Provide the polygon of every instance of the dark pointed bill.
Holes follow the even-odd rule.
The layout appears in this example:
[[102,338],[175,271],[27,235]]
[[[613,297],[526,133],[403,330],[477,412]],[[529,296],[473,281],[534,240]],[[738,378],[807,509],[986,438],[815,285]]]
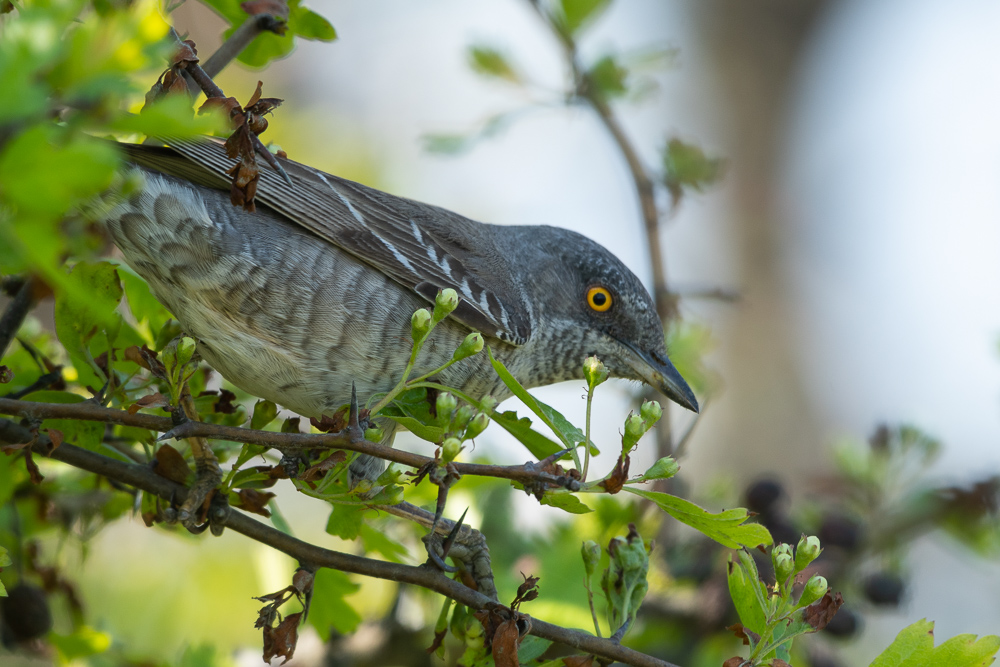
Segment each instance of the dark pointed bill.
[[650,354],[638,351],[629,345],[623,344],[629,358],[627,360],[632,369],[641,377],[644,382],[655,388],[677,404],[694,412],[699,413],[698,402],[693,392],[687,383],[670,361],[665,354],[659,353]]

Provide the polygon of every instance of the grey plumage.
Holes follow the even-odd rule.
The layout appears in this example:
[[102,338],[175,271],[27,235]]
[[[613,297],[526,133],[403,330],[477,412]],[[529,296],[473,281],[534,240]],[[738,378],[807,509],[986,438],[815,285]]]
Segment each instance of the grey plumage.
[[[596,353],[614,376],[650,382],[687,408],[698,409],[693,394],[667,359],[662,329],[651,299],[637,278],[606,249],[576,233],[552,227],[484,225],[445,210],[389,195],[283,159],[294,189],[263,167],[256,213],[247,213],[229,204],[227,170],[232,164],[218,143],[205,141],[166,147],[126,146],[128,158],[144,173],[144,184],[133,195],[115,202],[105,216],[109,231],[127,260],[196,340],[203,357],[235,385],[309,417],[329,414],[348,401],[353,381],[362,397],[392,388],[401,376],[410,349],[410,314],[431,302],[440,288],[453,287],[461,297],[459,308],[435,330],[419,358],[417,373],[443,365],[470,330],[481,330],[495,354],[527,388],[582,377],[583,357]],[[491,394],[501,400],[509,394],[481,354],[446,369],[438,380],[475,396]],[[586,304],[587,289],[596,285],[609,289],[613,306],[599,313]]]

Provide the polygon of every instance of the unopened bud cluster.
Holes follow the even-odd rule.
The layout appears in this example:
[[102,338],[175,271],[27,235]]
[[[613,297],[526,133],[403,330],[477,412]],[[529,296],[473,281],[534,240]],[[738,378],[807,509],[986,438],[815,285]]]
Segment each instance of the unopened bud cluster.
[[[449,462],[455,459],[463,449],[462,442],[473,439],[482,433],[491,421],[486,409],[481,411],[475,407],[465,404],[459,406],[457,398],[449,392],[443,392],[437,395],[435,404],[436,414],[436,422],[444,428],[446,436],[441,445],[441,455],[444,461]],[[487,395],[482,401],[480,406],[491,411],[496,404],[496,400]]]
[[624,428],[623,445],[629,449],[633,448],[644,434],[655,425],[662,415],[662,409],[658,403],[654,401],[645,401],[641,407],[639,415],[633,413],[628,416],[625,422]]
[[[772,563],[778,588],[788,592],[794,577],[809,567],[822,551],[818,537],[803,535],[794,549],[788,544],[782,543],[774,546],[771,553]],[[829,588],[827,580],[823,576],[814,575],[806,583],[797,603],[797,607],[802,607],[810,605],[823,597]]]

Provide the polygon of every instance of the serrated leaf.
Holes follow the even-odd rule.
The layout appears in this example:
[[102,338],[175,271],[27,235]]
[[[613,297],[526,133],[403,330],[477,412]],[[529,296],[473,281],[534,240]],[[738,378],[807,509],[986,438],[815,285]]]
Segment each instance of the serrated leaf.
[[390,561],[398,563],[403,563],[403,557],[407,555],[408,551],[406,547],[400,543],[387,537],[384,533],[366,524],[362,524],[360,532],[360,536],[366,552],[374,552],[380,554]]
[[760,602],[763,595],[766,599],[767,591],[754,570],[749,572],[737,560],[730,556],[728,567],[728,586],[731,597],[741,622],[745,628],[761,636],[765,632],[767,625],[767,610],[763,608]]
[[534,457],[541,460],[563,449],[559,444],[531,428],[532,421],[526,417],[519,418],[515,411],[507,411],[503,413],[494,413],[492,420],[507,431],[525,446]]
[[576,496],[570,493],[547,493],[538,501],[543,505],[555,507],[572,514],[585,514],[595,511],[584,503]]
[[749,514],[744,508],[737,508],[713,514],[689,501],[668,494],[642,490],[627,486],[623,489],[628,492],[650,500],[677,520],[688,525],[721,544],[730,548],[766,546],[772,544],[772,538],[766,528],[759,524],[746,524]]
[[360,535],[363,522],[363,516],[367,508],[359,505],[334,504],[326,526],[326,532],[345,540],[352,541]]
[[112,342],[121,324],[121,318],[116,309],[124,293],[114,265],[108,262],[89,263],[81,261],[73,268],[64,287],[56,294],[55,315],[55,326],[57,335],[78,372],[81,384],[99,388],[105,380],[97,375],[90,353],[90,343],[99,332],[105,331]]
[[948,665],[948,667],[984,667],[993,663],[1000,646],[1000,637],[993,635],[985,636],[977,640],[975,636],[967,634],[954,637],[934,648],[934,622],[923,619],[903,628],[889,646],[871,663],[870,667],[930,667],[938,665]]
[[209,107],[203,112],[195,114],[189,96],[171,94],[163,97],[142,109],[139,114],[124,116],[114,121],[110,126],[112,130],[125,133],[138,133],[150,136],[168,136],[179,139],[192,138],[204,135],[221,134],[229,128],[228,121],[222,114],[220,107]]
[[572,448],[585,441],[585,436],[579,429],[572,424],[558,411],[533,397],[507,369],[502,363],[494,358],[491,350],[487,348],[489,359],[495,371],[507,387],[537,416],[551,429],[562,442],[565,448]]
[[313,597],[307,622],[314,627],[324,642],[330,639],[331,629],[342,635],[350,635],[356,630],[362,619],[356,610],[344,598],[356,592],[361,587],[350,580],[348,575],[340,571],[323,568],[316,572],[313,584]]

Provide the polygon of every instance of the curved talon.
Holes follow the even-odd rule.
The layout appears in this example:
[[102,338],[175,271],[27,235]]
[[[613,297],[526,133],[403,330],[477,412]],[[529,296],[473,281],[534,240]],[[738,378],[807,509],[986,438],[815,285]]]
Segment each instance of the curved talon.
[[434,550],[433,545],[429,539],[432,535],[429,535],[424,538],[426,548],[428,555],[428,563],[447,573],[454,573],[460,571],[457,567],[448,565],[440,555]]
[[183,521],[182,524],[187,531],[195,535],[201,535],[206,529],[210,527],[211,523],[209,520],[202,524],[198,524],[192,521]]

